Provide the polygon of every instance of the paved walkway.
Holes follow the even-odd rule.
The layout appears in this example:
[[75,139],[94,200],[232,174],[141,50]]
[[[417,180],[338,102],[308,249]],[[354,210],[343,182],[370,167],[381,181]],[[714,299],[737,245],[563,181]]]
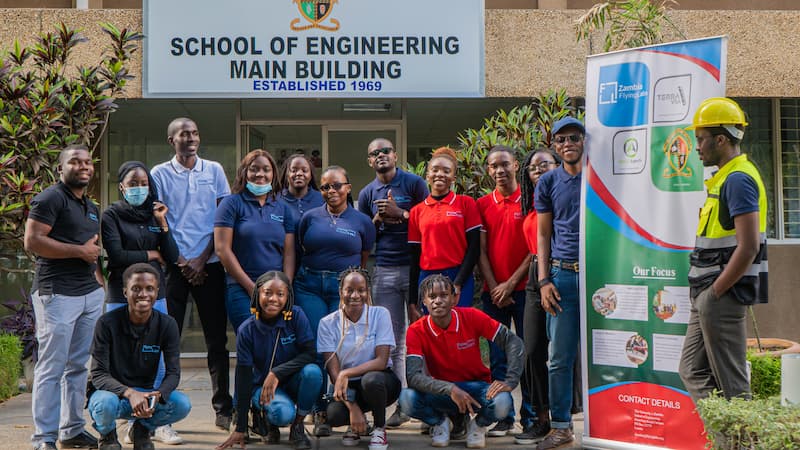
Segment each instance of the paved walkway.
[[[181,383],[179,389],[191,397],[193,408],[189,416],[174,427],[185,440],[184,444],[177,446],[170,446],[156,442],[156,447],[162,449],[168,448],[176,450],[210,450],[226,439],[227,433],[217,429],[213,425],[214,415],[210,406],[211,389],[208,375],[205,369],[192,368],[183,370]],[[4,450],[30,450],[30,436],[33,431],[31,415],[31,395],[26,393],[17,396],[0,405],[0,447]],[[418,450],[430,448],[430,437],[419,435],[419,421],[413,421],[398,429],[389,431],[390,449],[401,450]],[[531,447],[515,445],[511,436],[499,438],[487,438],[487,448],[502,450],[519,450]],[[315,449],[337,449],[342,448],[339,431],[344,429],[337,429],[332,437],[311,440]],[[269,446],[275,449],[292,449],[288,442],[288,427],[282,430],[282,444]],[[576,435],[581,435],[583,426],[581,416],[576,416],[575,427]],[[268,446],[260,441],[253,441],[247,448],[260,449]],[[465,441],[452,441],[450,448],[465,448]],[[358,448],[366,449],[368,439],[363,439]],[[517,403],[519,389],[514,393]],[[581,448],[579,444],[570,448]],[[127,450],[132,447],[123,445]],[[87,424],[91,423],[87,415]],[[312,426],[307,426],[309,432]]]

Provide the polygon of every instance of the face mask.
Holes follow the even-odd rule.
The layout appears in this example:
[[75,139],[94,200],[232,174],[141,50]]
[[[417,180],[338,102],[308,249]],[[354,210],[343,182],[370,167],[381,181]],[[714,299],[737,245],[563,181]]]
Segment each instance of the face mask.
[[130,205],[135,206],[139,206],[143,204],[149,194],[149,186],[141,186],[139,187],[129,187],[125,189],[123,194],[125,199]]
[[266,195],[272,191],[272,187],[271,183],[261,185],[250,182],[247,182],[246,187],[253,195],[258,196]]

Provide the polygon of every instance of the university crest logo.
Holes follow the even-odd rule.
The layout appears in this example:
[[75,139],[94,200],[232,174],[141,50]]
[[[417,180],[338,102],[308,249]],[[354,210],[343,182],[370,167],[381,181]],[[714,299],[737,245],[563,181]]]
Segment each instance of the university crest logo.
[[[339,29],[340,23],[337,19],[329,17],[334,5],[339,2],[336,0],[293,0],[293,3],[297,4],[300,13],[302,17],[293,19],[290,24],[290,28],[295,31],[301,31],[315,28],[327,31],[335,31]],[[307,23],[301,26],[304,18]]]
[[691,139],[684,129],[678,128],[673,131],[664,142],[663,151],[669,166],[664,168],[663,178],[684,177],[692,177],[693,173],[692,168],[688,165],[691,143]]

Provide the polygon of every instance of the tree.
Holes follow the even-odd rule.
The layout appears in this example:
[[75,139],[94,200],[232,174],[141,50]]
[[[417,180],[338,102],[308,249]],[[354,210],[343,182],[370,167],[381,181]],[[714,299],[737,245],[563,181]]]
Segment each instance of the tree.
[[109,115],[117,109],[115,99],[123,93],[127,81],[133,78],[128,69],[130,60],[143,36],[140,32],[124,29],[120,30],[110,23],[100,23],[101,28],[110,41],[97,64],[90,66],[70,66],[70,57],[75,47],[87,41],[79,31],[61,23],[53,31],[41,34],[31,46],[23,47],[16,40],[0,59],[0,238],[5,255],[17,255],[22,249],[22,238],[31,200],[37,194],[57,180],[57,156],[60,149],[69,144],[83,143],[94,152],[106,130]]
[[576,24],[577,41],[590,39],[592,33],[604,30],[603,52],[656,44],[663,42],[663,33],[665,28],[669,28],[682,39],[686,39],[684,35],[669,18],[667,14],[671,6],[678,3],[673,0],[662,0],[656,3],[646,0],[614,0],[597,3],[585,14],[579,18]]

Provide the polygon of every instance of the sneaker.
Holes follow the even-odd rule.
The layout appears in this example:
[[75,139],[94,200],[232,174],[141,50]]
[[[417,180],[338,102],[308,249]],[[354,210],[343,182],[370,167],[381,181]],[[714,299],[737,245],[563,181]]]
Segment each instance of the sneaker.
[[452,424],[452,429],[450,439],[455,440],[462,440],[466,438],[467,432],[467,423],[470,417],[466,414],[460,414],[460,413],[450,417]]
[[492,428],[487,432],[487,436],[492,437],[502,437],[507,435],[509,431],[513,431],[514,426],[514,422],[504,421],[499,422]]
[[372,432],[370,441],[368,446],[369,450],[385,450],[388,448],[388,444],[387,435],[385,429],[376,427]]
[[313,435],[318,437],[331,436],[331,426],[327,422],[327,416],[325,412],[320,411],[314,414],[314,424]]
[[280,428],[275,425],[269,424],[267,428],[267,434],[263,438],[267,444],[278,444],[280,441]]
[[430,429],[430,433],[432,440],[431,445],[434,447],[446,447],[449,445],[451,430],[451,424],[449,418],[445,417],[441,423],[433,426]]
[[226,431],[230,430],[233,419],[231,415],[221,414],[217,414],[215,421],[215,426],[220,429]]
[[133,443],[133,429],[132,427],[133,423],[132,421],[128,421],[126,426],[125,433],[123,440],[123,443],[127,445],[132,445]]
[[150,436],[150,431],[138,420],[134,422],[132,427],[133,441],[133,450],[156,450]]
[[122,450],[122,447],[118,440],[117,436],[116,429],[114,429],[106,435],[101,435],[98,445],[98,450]]
[[290,430],[290,434],[289,438],[290,442],[295,450],[307,450],[311,448],[311,443],[309,439],[306,434],[306,431],[302,423],[291,424]]
[[524,445],[530,445],[542,440],[550,431],[550,426],[549,422],[537,422],[525,428],[521,434],[517,434],[514,438],[515,444]]
[[34,448],[34,450],[58,450],[54,442],[39,442]]
[[85,430],[70,439],[60,440],[60,445],[62,449],[67,448],[98,448],[98,440]]
[[540,441],[536,448],[538,450],[555,449],[565,445],[573,443],[574,439],[574,433],[568,428],[553,428],[541,442]]
[[169,445],[178,445],[183,443],[182,437],[173,429],[171,425],[165,425],[156,428],[152,439]]
[[358,433],[354,432],[349,426],[342,437],[342,445],[348,447],[352,447],[358,445],[360,441],[360,437]]
[[386,428],[397,428],[401,426],[406,422],[410,421],[410,417],[405,414],[401,411],[399,407],[397,407],[394,412],[386,421]]
[[485,448],[486,427],[478,425],[476,419],[472,418],[468,423],[467,427],[466,448]]

